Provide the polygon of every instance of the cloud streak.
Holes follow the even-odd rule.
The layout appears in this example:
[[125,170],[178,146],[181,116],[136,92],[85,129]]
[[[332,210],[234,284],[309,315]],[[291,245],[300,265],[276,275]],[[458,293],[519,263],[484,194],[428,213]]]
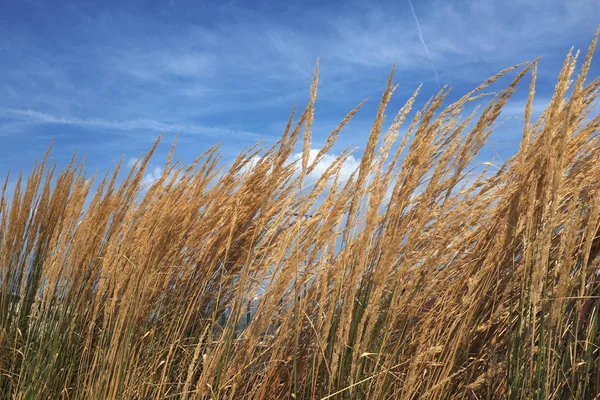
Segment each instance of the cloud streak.
[[437,70],[429,49],[423,37],[421,26],[411,0],[407,0],[418,31],[419,39],[423,47],[430,62],[438,87],[441,89],[441,86]]
[[34,124],[57,124],[93,128],[107,129],[123,131],[148,131],[162,133],[177,133],[210,136],[227,136],[253,140],[259,140],[261,136],[252,132],[192,124],[174,124],[166,123],[150,119],[141,119],[117,121],[94,118],[88,119],[73,117],[65,117],[57,116],[47,113],[25,109],[20,109],[0,108],[0,116],[4,117],[17,119]]

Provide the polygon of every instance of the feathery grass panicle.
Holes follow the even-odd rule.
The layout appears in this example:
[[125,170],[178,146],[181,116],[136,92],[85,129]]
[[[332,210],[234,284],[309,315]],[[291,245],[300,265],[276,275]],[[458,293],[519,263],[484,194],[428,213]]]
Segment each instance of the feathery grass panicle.
[[[0,198],[0,398],[138,399],[163,398],[259,399],[592,398],[600,391],[600,250],[600,117],[594,109],[600,89],[600,78],[588,79],[597,33],[578,72],[577,53],[567,55],[550,104],[537,120],[532,119],[538,60],[505,69],[451,104],[445,104],[451,89],[445,87],[412,114],[419,87],[384,129],[386,111],[395,88],[391,72],[358,168],[349,176],[343,169],[352,149],[342,151],[313,182],[305,180],[327,157],[343,129],[366,102],[359,103],[329,134],[323,147],[311,158],[311,142],[318,77],[318,62],[307,107],[297,118],[294,108],[279,142],[270,147],[260,143],[244,151],[225,169],[215,145],[186,166],[176,159],[173,142],[160,179],[142,188],[143,174],[161,139],[120,179],[121,162],[100,180],[94,193],[83,162],[74,157],[66,168],[57,171],[48,151],[27,178],[5,179]],[[522,81],[529,79],[529,94],[524,108],[523,139],[515,154],[500,166],[474,161],[496,126],[501,112]],[[514,73],[504,90],[491,94],[483,90]],[[300,158],[293,160],[303,128]],[[476,103],[473,112],[464,113],[468,103]]]

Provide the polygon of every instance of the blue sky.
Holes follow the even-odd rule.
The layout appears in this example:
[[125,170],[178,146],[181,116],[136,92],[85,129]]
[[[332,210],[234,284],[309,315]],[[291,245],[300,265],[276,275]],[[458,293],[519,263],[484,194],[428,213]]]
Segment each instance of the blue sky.
[[[316,60],[320,58],[320,76],[313,146],[318,148],[329,131],[359,102],[368,97],[369,103],[343,133],[332,154],[349,144],[364,146],[380,95],[394,61],[397,66],[395,82],[400,85],[387,115],[393,115],[419,84],[424,83],[418,106],[439,89],[438,82],[452,86],[454,99],[505,67],[541,56],[535,109],[540,112],[552,92],[559,69],[571,45],[586,51],[599,22],[600,0],[482,0],[462,1],[440,0],[413,0],[414,15],[408,0],[388,1],[218,1],[59,1],[25,0],[0,3],[0,177],[9,170],[27,172],[54,137],[53,159],[63,166],[76,149],[87,158],[88,170],[107,171],[123,155],[127,161],[145,152],[160,132],[166,135],[150,174],[160,174],[157,169],[176,134],[181,133],[177,155],[187,162],[218,141],[225,160],[264,137],[269,144],[278,138],[294,105],[305,106]],[[514,151],[520,136],[518,121],[507,122],[495,133],[496,148],[487,148],[481,157],[505,157]],[[521,115],[528,82],[524,83],[506,112]],[[600,63],[594,62],[591,75],[598,76]]]

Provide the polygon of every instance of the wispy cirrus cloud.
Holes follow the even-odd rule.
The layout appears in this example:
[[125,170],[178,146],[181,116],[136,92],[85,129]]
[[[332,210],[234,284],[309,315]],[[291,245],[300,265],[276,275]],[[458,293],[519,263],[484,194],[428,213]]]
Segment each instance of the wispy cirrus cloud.
[[96,118],[86,119],[74,117],[63,117],[41,112],[30,110],[0,108],[0,116],[16,118],[30,123],[72,125],[82,127],[87,127],[125,131],[146,131],[156,133],[181,133],[217,137],[225,135],[233,137],[256,140],[260,140],[262,136],[251,132],[226,129],[227,128],[214,127],[191,124],[171,124],[149,119],[124,120],[122,121],[99,119]]

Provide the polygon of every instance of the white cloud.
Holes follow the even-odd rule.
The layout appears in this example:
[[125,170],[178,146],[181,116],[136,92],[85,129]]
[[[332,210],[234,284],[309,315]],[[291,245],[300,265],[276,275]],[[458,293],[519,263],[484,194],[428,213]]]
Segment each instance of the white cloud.
[[[317,182],[318,180],[335,161],[338,156],[330,153],[326,153],[306,178],[306,182],[307,186],[311,186]],[[360,160],[350,154],[345,160],[340,168],[338,182],[343,183],[347,181],[350,177],[358,168],[360,164]],[[302,153],[295,153],[288,159],[287,164],[295,163],[296,167],[296,175],[301,167]],[[254,156],[247,165],[243,168],[241,172],[244,173],[251,171],[261,159],[259,156]],[[309,154],[309,166],[313,163],[320,149],[310,149]],[[332,179],[329,179],[328,184],[332,184]]]
[[[336,160],[338,156],[327,152],[307,177],[307,184],[315,183]],[[351,155],[346,158],[340,169],[339,178],[340,183],[346,182],[354,172],[359,168],[360,160]],[[311,149],[309,153],[309,166],[313,163],[320,149]],[[290,162],[297,162],[297,164],[300,168],[301,163],[302,153],[296,153],[291,157]]]
[[129,168],[133,168],[133,167],[137,162],[139,165],[140,158],[138,157],[132,157],[128,159],[125,165]]
[[[164,177],[164,168],[160,166],[156,165],[148,165],[144,174],[140,182],[141,193],[145,194],[150,188],[154,184],[160,179]],[[173,170],[165,179],[165,184],[170,182],[175,175]],[[179,175],[175,180],[176,183],[180,181]]]
[[243,166],[240,170],[241,174],[245,174],[251,171],[260,162],[261,158],[260,156],[253,156],[246,165]]
[[162,177],[164,172],[163,168],[158,166],[148,167],[141,181],[141,186],[143,190],[147,190],[153,184]]

